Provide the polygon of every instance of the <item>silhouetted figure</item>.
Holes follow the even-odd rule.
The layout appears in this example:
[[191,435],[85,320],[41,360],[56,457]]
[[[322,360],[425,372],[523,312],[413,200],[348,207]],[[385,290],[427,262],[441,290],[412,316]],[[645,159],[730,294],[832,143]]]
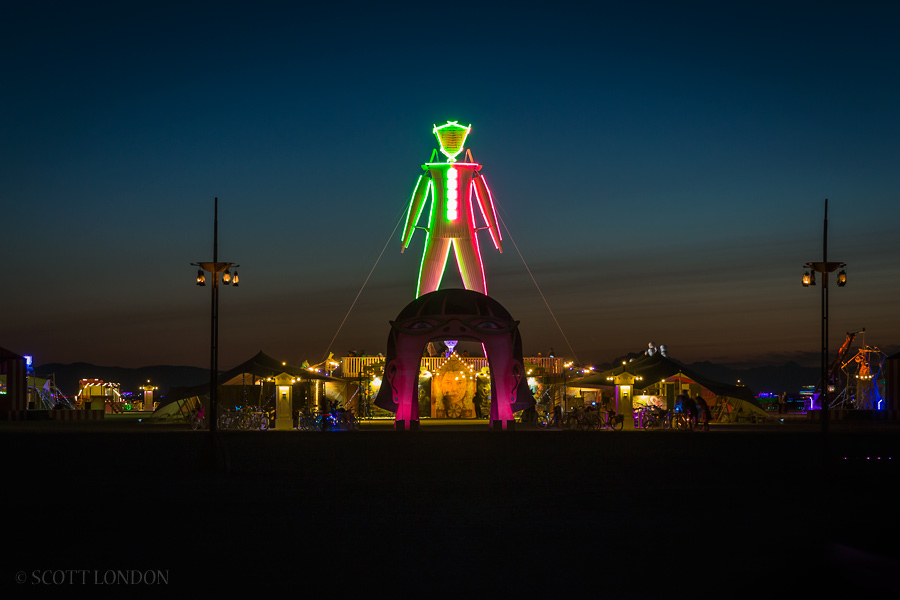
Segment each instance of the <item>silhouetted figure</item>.
[[709,423],[711,415],[710,413],[710,409],[707,402],[698,394],[695,401],[698,408],[701,423],[703,431],[709,431]]
[[691,428],[697,426],[698,418],[698,408],[697,404],[693,398],[688,394],[690,393],[685,393],[684,404],[689,416],[689,420]]

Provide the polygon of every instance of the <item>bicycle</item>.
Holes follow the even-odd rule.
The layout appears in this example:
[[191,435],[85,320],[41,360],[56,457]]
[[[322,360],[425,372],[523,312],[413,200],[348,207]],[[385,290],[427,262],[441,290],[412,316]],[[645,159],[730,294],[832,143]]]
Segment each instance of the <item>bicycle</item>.
[[335,411],[332,412],[316,414],[302,413],[298,416],[298,422],[297,429],[303,431],[316,431],[320,432],[341,430],[342,431],[349,431],[358,429],[358,421],[351,411]]
[[579,424],[584,422],[579,409],[575,409],[564,414],[562,418],[562,423],[565,428],[569,430],[582,429],[584,428]]
[[228,408],[219,413],[216,421],[218,430],[226,430],[235,427],[239,418],[239,414],[233,409]]
[[552,427],[560,427],[561,425],[560,420],[555,412],[553,413],[546,411],[542,411],[538,413],[536,420],[537,427],[540,429],[546,429]]
[[319,431],[321,427],[321,415],[310,413],[301,413],[298,417],[298,422],[297,429],[303,431]]
[[598,410],[593,406],[589,406],[584,408],[577,408],[568,415],[568,420],[567,424],[570,429],[574,428],[582,431],[587,430],[598,430],[602,428],[603,422],[603,418]]
[[217,423],[218,428],[222,430],[233,429],[249,430],[247,429],[264,430],[269,428],[269,414],[262,407],[246,407],[238,406],[233,409],[227,408],[218,416]]
[[242,417],[240,424],[241,429],[246,429],[267,430],[270,424],[269,413],[260,407],[249,407],[241,411]]
[[334,425],[333,429],[336,429],[344,431],[351,431],[357,429],[358,425],[354,414],[349,411],[339,410],[329,414],[332,418]]
[[624,415],[615,413],[614,411],[609,410],[599,413],[601,416],[599,424],[601,429],[610,429],[614,431],[621,431],[624,426]]
[[207,420],[205,414],[205,413],[198,412],[194,412],[191,416],[190,425],[192,430],[199,430],[208,428]]
[[638,406],[633,409],[633,413],[634,423],[635,428],[644,428],[646,419],[647,407],[645,406]]
[[672,425],[672,419],[669,411],[656,406],[652,406],[647,408],[642,416],[642,423],[645,429],[666,428],[670,428]]
[[693,429],[693,421],[688,413],[676,411],[671,419],[671,427],[674,429],[684,431],[688,431]]

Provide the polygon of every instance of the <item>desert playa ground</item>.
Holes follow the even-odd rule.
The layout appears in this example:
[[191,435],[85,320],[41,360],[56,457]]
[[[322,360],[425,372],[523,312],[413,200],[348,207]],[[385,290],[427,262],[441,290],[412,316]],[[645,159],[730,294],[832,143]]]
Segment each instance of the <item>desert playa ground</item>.
[[[364,422],[360,431],[320,433],[289,431],[207,433],[179,427],[112,421],[98,424],[3,423],[5,545],[4,586],[29,595],[50,584],[39,575],[59,571],[162,570],[168,577],[150,592],[268,590],[412,596],[577,594],[658,597],[674,593],[703,597],[741,597],[751,593],[852,594],[863,597],[893,589],[900,562],[897,543],[896,492],[899,426],[874,423],[832,424],[826,437],[818,425],[801,422],[750,427],[715,427],[708,433],[538,431],[525,426],[509,432],[491,432],[484,425],[432,423],[415,432],[394,432],[389,424]],[[97,582],[69,581],[54,586],[90,587],[95,593]],[[208,467],[214,447],[218,464]]]

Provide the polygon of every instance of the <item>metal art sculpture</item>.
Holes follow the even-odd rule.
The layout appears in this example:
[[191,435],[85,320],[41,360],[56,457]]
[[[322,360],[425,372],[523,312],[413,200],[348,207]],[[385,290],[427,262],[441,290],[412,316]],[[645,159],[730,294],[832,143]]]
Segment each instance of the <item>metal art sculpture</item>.
[[391,324],[383,381],[375,400],[376,405],[395,414],[395,427],[399,429],[416,428],[419,422],[418,381],[423,352],[429,341],[445,339],[481,341],[490,365],[491,382],[490,427],[506,429],[512,427],[514,413],[534,406],[535,402],[528,385],[522,354],[522,343],[518,328],[518,321],[513,320],[507,310],[495,300],[479,292],[460,289],[447,289],[424,294],[406,306]]
[[[449,121],[443,125],[434,127],[433,132],[440,143],[440,151],[446,158],[446,162],[437,162],[437,150],[433,151],[430,161],[421,167],[427,172],[418,179],[411,198],[402,239],[402,252],[408,247],[424,208],[429,198],[433,197],[428,219],[425,244],[417,284],[416,297],[437,290],[442,279],[451,244],[454,248],[458,266],[465,288],[486,294],[486,281],[477,236],[478,229],[488,229],[495,247],[502,253],[502,241],[497,216],[489,189],[480,171],[483,166],[473,161],[471,151],[464,152],[468,162],[457,162],[456,157],[462,153],[471,126],[462,126],[456,121]],[[482,228],[476,225],[473,201],[477,204],[485,224]]]

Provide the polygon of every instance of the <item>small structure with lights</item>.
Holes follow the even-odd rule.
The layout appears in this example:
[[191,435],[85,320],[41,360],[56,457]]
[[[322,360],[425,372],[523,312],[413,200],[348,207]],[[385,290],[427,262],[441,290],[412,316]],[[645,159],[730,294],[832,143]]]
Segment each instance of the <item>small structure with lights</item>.
[[75,406],[87,410],[102,410],[107,413],[123,413],[123,405],[119,382],[109,382],[99,379],[80,379],[79,384],[79,391],[75,399]]
[[143,394],[142,409],[144,411],[152,411],[154,407],[153,393],[159,388],[151,384],[149,378],[146,383],[139,387]]
[[[482,342],[491,372],[490,428],[497,430],[514,429],[514,413],[534,406],[535,402],[528,385],[526,372],[522,356],[522,344],[517,322],[496,300],[476,291],[459,289],[447,289],[427,293],[408,304],[391,323],[391,330],[388,337],[383,382],[375,399],[376,406],[395,414],[395,428],[401,430],[418,428],[419,422],[419,378],[423,353],[428,343],[435,340],[464,340]],[[467,386],[463,397],[469,395]],[[460,411],[466,405],[459,403]]]

